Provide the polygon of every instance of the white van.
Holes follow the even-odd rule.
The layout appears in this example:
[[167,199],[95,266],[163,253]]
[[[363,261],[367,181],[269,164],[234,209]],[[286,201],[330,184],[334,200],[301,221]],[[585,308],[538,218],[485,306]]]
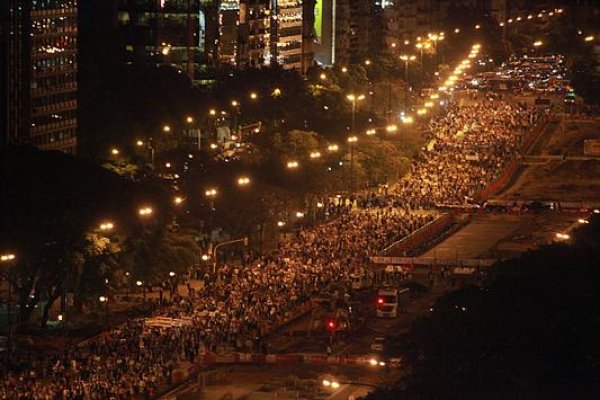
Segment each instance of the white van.
[[396,318],[398,314],[398,289],[380,289],[377,294],[376,301],[376,316],[380,318]]

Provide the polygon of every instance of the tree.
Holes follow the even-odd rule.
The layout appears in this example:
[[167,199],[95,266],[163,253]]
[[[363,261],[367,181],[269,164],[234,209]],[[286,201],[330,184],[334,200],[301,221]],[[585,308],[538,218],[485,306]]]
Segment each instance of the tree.
[[95,284],[89,280],[95,278],[93,266],[101,270],[111,265],[110,257],[120,249],[109,246],[99,238],[107,236],[99,231],[100,222],[108,219],[114,221],[122,235],[127,235],[129,228],[135,225],[137,220],[137,206],[141,200],[156,204],[156,221],[162,221],[160,210],[168,210],[156,188],[134,183],[87,161],[56,152],[42,152],[26,146],[4,148],[1,156],[3,167],[0,172],[0,181],[2,189],[0,218],[0,248],[8,249],[17,254],[16,264],[7,274],[18,294],[22,320],[28,320],[39,301],[45,304],[42,317],[42,325],[47,319],[49,309],[57,299],[68,292],[75,294],[77,304],[82,304],[92,292],[83,288]]

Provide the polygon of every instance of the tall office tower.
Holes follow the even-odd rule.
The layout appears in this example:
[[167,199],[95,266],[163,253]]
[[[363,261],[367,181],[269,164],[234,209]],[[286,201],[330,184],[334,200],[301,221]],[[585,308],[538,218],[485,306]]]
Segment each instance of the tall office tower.
[[217,52],[220,64],[235,67],[239,65],[241,55],[239,45],[238,47],[240,33],[239,29],[240,19],[240,0],[221,0],[218,12],[218,48]]
[[240,7],[240,41],[239,46],[243,65],[256,68],[269,64],[271,58],[270,21],[271,17],[270,0],[242,0]]
[[293,69],[301,71],[303,66],[303,7],[302,0],[272,0],[271,36],[271,44],[272,60],[286,69]]
[[371,46],[376,44],[374,43],[370,43],[370,32],[373,20],[373,15],[369,0],[349,0],[350,21],[349,50],[351,62],[361,62],[371,51],[377,50]]
[[191,80],[199,61],[207,51],[209,58],[213,53],[212,42],[206,39],[207,32],[214,28],[206,17],[207,13],[204,8],[210,9],[214,8],[213,1],[165,0],[150,0],[146,1],[130,0],[117,0],[117,24],[124,42],[121,59],[127,62],[141,62],[158,65],[170,65],[187,74]]
[[324,66],[330,66],[334,64],[345,65],[349,64],[350,60],[350,13],[349,0],[317,0],[314,11],[315,18],[314,23],[314,58],[317,63]]
[[0,5],[1,24],[0,39],[1,52],[0,69],[2,76],[1,84],[2,142],[31,144],[43,150],[57,150],[72,154],[76,153],[77,139],[77,0],[1,0]]
[[394,42],[398,44],[406,40],[412,40],[419,36],[425,36],[436,27],[438,20],[434,5],[431,0],[405,0],[407,1],[389,3],[384,10],[385,28],[385,44],[387,48],[391,47]]

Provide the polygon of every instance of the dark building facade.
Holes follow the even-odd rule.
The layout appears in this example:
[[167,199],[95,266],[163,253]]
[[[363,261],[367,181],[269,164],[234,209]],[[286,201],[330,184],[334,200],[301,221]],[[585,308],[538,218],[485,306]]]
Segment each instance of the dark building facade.
[[77,0],[4,0],[0,2],[1,18],[0,42],[1,50],[0,71],[2,75],[1,87],[2,97],[1,103],[2,123],[2,143],[31,144],[43,150],[57,150],[74,154],[77,147],[77,15],[78,8]]

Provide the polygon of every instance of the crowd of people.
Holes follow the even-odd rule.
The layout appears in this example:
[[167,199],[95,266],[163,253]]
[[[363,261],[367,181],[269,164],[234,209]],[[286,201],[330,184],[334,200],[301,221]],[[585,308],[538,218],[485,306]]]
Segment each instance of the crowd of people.
[[431,142],[420,154],[420,161],[413,164],[409,174],[395,187],[395,193],[415,208],[420,207],[426,208],[472,204],[477,203],[477,195],[499,176],[507,162],[517,154],[524,137],[544,117],[544,112],[524,104],[512,104],[509,100],[486,99],[475,105],[449,105],[446,115],[432,120],[430,124]]
[[111,399],[152,398],[160,382],[168,382],[176,364],[181,361],[193,361],[202,347],[213,352],[219,345],[246,351],[257,350],[255,340],[262,328],[271,326],[279,319],[289,317],[296,307],[316,293],[321,293],[333,283],[349,280],[351,273],[365,274],[369,256],[432,220],[432,213],[412,213],[406,209],[393,207],[356,209],[349,207],[338,218],[326,224],[302,231],[293,239],[280,243],[277,249],[261,258],[236,265],[221,265],[217,275],[207,273],[204,277],[204,290],[189,297],[175,296],[171,302],[157,311],[157,315],[189,320],[191,324],[163,330],[144,329],[144,323],[137,320],[128,322],[121,328],[93,339],[88,343],[42,359],[26,357],[14,359],[14,372],[5,373],[0,388],[0,399],[38,399],[43,400],[66,399]]
[[161,330],[147,329],[143,321],[133,320],[110,332],[92,339],[86,343],[43,358],[23,355],[13,359],[13,370],[1,374],[0,399],[67,400],[153,398],[160,383],[170,382],[174,370],[181,361],[193,361],[203,348],[213,352],[219,345],[245,351],[257,351],[255,338],[275,321],[290,317],[300,304],[340,282],[348,282],[353,274],[365,275],[370,257],[434,219],[434,208],[441,205],[462,205],[476,197],[477,193],[498,176],[507,160],[516,155],[525,135],[542,116],[535,109],[501,100],[484,102],[474,105],[449,105],[447,114],[433,120],[430,125],[432,145],[424,149],[408,175],[387,195],[362,197],[344,207],[336,206],[337,217],[313,228],[300,230],[294,238],[280,243],[274,251],[256,259],[244,258],[241,263],[220,265],[217,274],[206,273],[203,289],[186,297],[175,296],[155,314],[192,322],[181,326]]

